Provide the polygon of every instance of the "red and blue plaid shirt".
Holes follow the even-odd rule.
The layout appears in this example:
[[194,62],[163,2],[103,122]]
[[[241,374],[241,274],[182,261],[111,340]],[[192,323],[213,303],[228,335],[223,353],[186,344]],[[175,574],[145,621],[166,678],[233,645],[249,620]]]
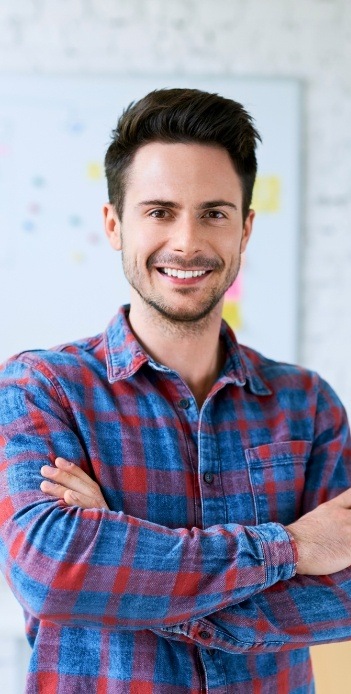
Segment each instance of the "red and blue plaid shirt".
[[[332,389],[313,372],[268,360],[252,350],[238,345],[229,327],[222,323],[221,338],[226,344],[227,361],[200,411],[192,394],[177,373],[150,359],[132,334],[124,307],[102,335],[49,350],[25,352],[10,359],[2,368],[0,383],[0,489],[0,556],[3,573],[24,610],[28,640],[33,648],[26,688],[28,694],[249,694],[303,694],[314,691],[308,645],[351,638],[351,569],[321,578],[296,575],[296,547],[283,526],[351,485],[350,435],[344,410]],[[110,510],[84,510],[46,496],[40,491],[40,468],[59,455],[73,461],[99,482]]]

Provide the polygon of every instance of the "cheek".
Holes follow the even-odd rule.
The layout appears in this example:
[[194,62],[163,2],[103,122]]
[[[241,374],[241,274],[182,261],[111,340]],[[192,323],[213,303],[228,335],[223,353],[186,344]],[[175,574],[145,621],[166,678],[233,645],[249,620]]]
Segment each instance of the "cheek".
[[147,234],[147,230],[143,230],[143,233],[139,233],[133,237],[127,245],[126,243],[126,251],[130,257],[134,257],[135,261],[138,265],[146,265],[148,261],[152,256],[160,251],[164,246],[164,240],[160,238],[162,234],[156,235]]
[[234,237],[226,239],[228,240],[223,240],[223,243],[217,246],[217,251],[221,256],[226,264],[230,264],[236,261],[240,257],[241,251],[241,246],[240,241],[237,237],[233,238]]
[[136,239],[134,238],[132,242],[124,243],[122,247],[122,251],[125,259],[131,267],[132,266],[136,267],[144,271],[147,266],[149,260],[152,256],[156,249],[154,244],[152,245],[144,239]]

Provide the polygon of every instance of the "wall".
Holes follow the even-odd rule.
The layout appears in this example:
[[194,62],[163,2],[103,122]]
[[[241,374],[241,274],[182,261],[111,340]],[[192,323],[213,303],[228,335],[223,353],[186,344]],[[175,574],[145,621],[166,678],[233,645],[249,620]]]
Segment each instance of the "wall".
[[0,4],[0,70],[7,73],[87,75],[165,74],[176,74],[293,76],[301,78],[305,86],[304,205],[301,238],[301,337],[300,362],[321,372],[337,390],[351,413],[351,370],[345,370],[351,338],[351,319],[347,308],[351,290],[351,234],[349,229],[351,204],[351,97],[351,4],[344,0],[306,0],[294,3],[290,0],[180,0],[167,3],[162,0],[65,0],[3,0]]
[[351,189],[351,40],[351,3],[345,0],[203,0],[82,0],[3,0],[0,4],[0,70],[5,73],[88,75],[165,74],[177,74],[291,76],[302,78],[304,86],[304,166],[303,188],[304,200],[301,230],[301,291],[300,362],[322,373],[336,389],[351,414],[351,369],[347,369],[351,336],[351,321],[348,303],[351,296],[351,236],[350,227]]

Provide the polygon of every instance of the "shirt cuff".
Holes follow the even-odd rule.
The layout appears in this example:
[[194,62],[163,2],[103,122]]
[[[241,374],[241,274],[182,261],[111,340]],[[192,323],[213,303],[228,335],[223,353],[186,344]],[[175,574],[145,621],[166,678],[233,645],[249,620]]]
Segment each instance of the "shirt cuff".
[[267,587],[272,585],[281,580],[287,580],[291,578],[296,574],[298,555],[297,546],[294,539],[284,526],[279,523],[267,523],[256,526],[251,526],[250,531],[258,536],[261,542],[263,551],[267,575],[266,578]]

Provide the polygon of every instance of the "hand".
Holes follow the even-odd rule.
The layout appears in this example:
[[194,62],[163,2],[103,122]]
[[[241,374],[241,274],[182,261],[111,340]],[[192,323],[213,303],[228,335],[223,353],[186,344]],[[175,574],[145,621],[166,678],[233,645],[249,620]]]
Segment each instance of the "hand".
[[45,493],[58,499],[63,499],[68,506],[78,506],[85,509],[95,508],[109,510],[98,484],[94,481],[78,466],[68,461],[61,457],[55,459],[55,468],[45,464],[41,469],[42,476],[50,480],[45,479],[40,485],[41,490]]
[[297,573],[308,575],[328,575],[344,569],[351,565],[351,487],[338,496],[331,500],[322,504],[287,527],[297,544],[298,556]]

